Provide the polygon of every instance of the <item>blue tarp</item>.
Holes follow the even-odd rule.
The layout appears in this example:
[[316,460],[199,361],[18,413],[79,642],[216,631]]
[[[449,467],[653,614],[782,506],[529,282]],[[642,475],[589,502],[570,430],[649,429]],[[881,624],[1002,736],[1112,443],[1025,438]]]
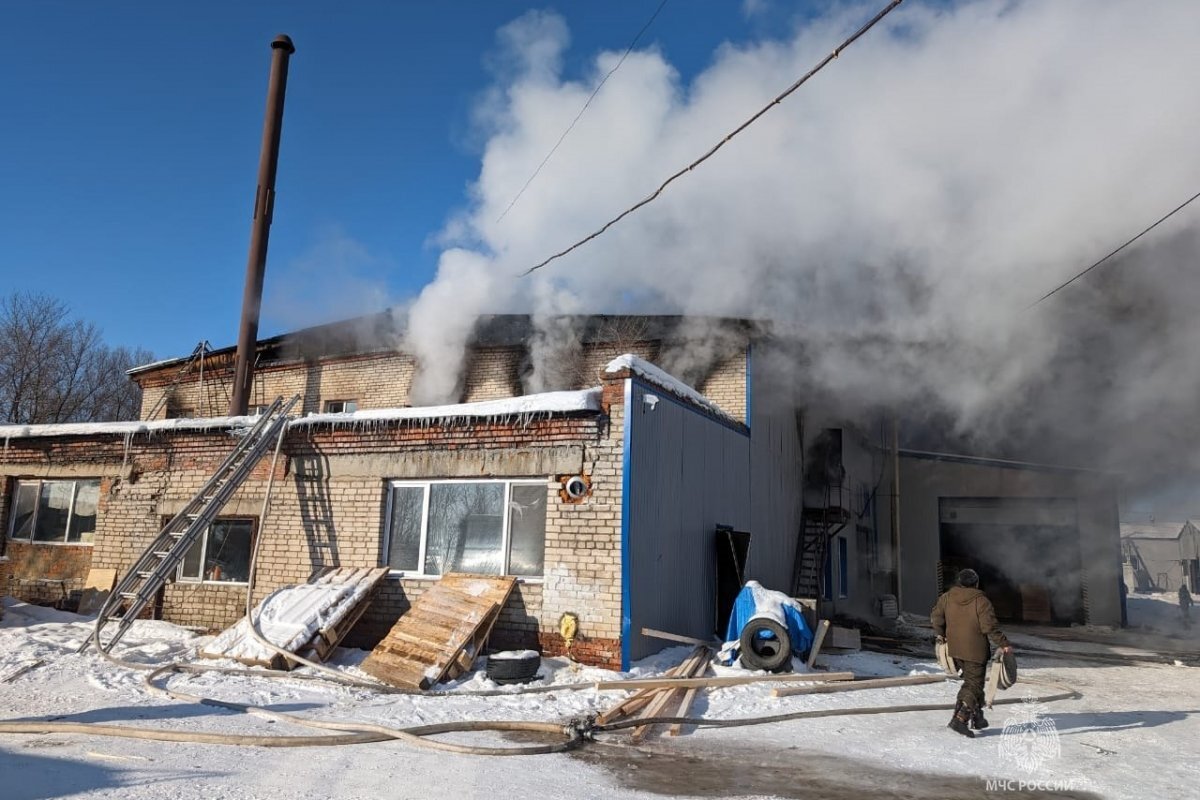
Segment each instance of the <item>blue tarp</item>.
[[787,628],[793,654],[804,657],[813,643],[813,634],[806,622],[798,605],[783,593],[764,589],[755,581],[748,581],[736,598],[729,620],[725,638],[728,643],[740,640],[743,628],[755,616],[767,616],[777,621],[781,612]]

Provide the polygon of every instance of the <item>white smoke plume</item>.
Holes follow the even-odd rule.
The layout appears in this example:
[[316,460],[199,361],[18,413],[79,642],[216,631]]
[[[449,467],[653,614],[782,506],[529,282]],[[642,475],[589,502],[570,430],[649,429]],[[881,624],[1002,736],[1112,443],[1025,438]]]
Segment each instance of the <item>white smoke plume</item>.
[[[496,221],[621,51],[601,52],[585,76],[561,73],[569,32],[560,17],[544,12],[526,14],[500,31],[494,84],[477,110],[483,141],[482,163],[467,206],[443,232],[450,243],[435,278],[412,307],[408,343],[423,364],[420,398],[437,402],[453,395],[474,317],[483,312],[532,311],[549,320],[559,311],[679,313],[772,319],[791,333],[804,384],[843,398],[926,409],[955,434],[986,441],[1039,441],[1046,430],[1078,451],[1044,454],[1056,461],[1114,452],[1147,418],[1166,420],[1200,440],[1192,410],[1200,383],[1197,253],[1200,207],[1188,208],[1132,251],[1031,312],[1024,306],[1200,189],[1200,96],[1193,86],[1200,67],[1200,3],[1189,0],[996,0],[932,5],[910,0],[809,83],[652,204],[571,255],[522,280],[515,275],[596,228],[704,151],[810,67],[874,12],[874,5],[839,4],[776,40],[721,44],[707,69],[686,84],[655,47],[633,51],[517,205]],[[1171,437],[1158,427],[1130,458],[1151,459]]]

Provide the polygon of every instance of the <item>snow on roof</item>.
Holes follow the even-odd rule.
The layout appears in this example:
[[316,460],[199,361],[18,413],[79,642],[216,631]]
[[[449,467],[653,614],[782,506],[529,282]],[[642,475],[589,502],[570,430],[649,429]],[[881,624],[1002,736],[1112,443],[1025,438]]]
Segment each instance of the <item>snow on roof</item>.
[[[362,410],[357,412],[312,414],[290,421],[289,427],[326,424],[332,426],[360,426],[365,423],[413,420],[441,423],[462,419],[530,420],[559,414],[601,411],[601,389],[593,388],[585,390],[550,392],[496,400],[452,405]],[[148,421],[48,424],[42,425],[0,425],[0,440],[60,436],[115,435],[151,434],[166,431],[197,431],[242,428],[252,425],[258,417],[237,417],[197,418]]]
[[599,387],[585,390],[550,392],[486,401],[450,405],[361,410],[355,412],[310,414],[292,422],[291,427],[326,424],[331,426],[360,425],[364,423],[413,420],[440,422],[462,419],[501,419],[522,418],[526,420],[558,414],[582,412],[598,412],[601,407],[601,392]]
[[184,418],[149,421],[128,421],[17,425],[0,425],[0,439],[33,438],[60,436],[117,435],[149,434],[176,431],[205,431],[246,427],[253,424],[257,418],[248,416],[206,418]]
[[1181,522],[1158,522],[1136,523],[1120,522],[1120,534],[1122,538],[1153,539],[1161,539],[1172,540],[1177,539],[1188,527],[1193,525],[1190,520]]
[[611,374],[628,370],[676,396],[701,407],[722,418],[733,419],[717,405],[698,391],[655,365],[633,354],[624,354],[610,361],[605,368],[605,372]]

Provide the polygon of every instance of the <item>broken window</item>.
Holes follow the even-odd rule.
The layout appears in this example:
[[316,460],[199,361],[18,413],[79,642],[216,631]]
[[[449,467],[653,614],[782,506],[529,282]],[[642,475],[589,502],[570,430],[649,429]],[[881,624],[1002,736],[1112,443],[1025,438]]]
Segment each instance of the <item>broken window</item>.
[[391,485],[384,562],[395,570],[431,576],[455,572],[541,576],[543,569],[547,488],[545,482],[519,481],[445,481],[423,482],[396,481]]
[[324,402],[324,413],[351,413],[358,410],[357,400],[330,400]]
[[44,543],[92,543],[95,529],[100,480],[18,480],[15,485],[13,506],[10,518],[9,538]]
[[248,583],[253,540],[254,520],[249,518],[216,519],[197,540],[188,551],[178,569],[177,577],[181,581],[236,583]]

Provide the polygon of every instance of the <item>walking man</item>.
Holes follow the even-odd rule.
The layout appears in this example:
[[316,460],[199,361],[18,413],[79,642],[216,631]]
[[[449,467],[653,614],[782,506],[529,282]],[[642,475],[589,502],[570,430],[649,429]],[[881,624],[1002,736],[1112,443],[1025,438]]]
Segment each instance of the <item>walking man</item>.
[[963,684],[958,694],[956,707],[948,727],[960,734],[973,738],[972,727],[978,730],[989,726],[983,714],[985,669],[990,656],[989,640],[999,649],[1010,652],[1011,647],[1004,633],[999,629],[993,605],[984,593],[978,589],[979,577],[975,570],[967,568],[958,573],[955,586],[939,597],[931,615],[931,620],[939,641],[946,641],[951,659],[962,672]]

